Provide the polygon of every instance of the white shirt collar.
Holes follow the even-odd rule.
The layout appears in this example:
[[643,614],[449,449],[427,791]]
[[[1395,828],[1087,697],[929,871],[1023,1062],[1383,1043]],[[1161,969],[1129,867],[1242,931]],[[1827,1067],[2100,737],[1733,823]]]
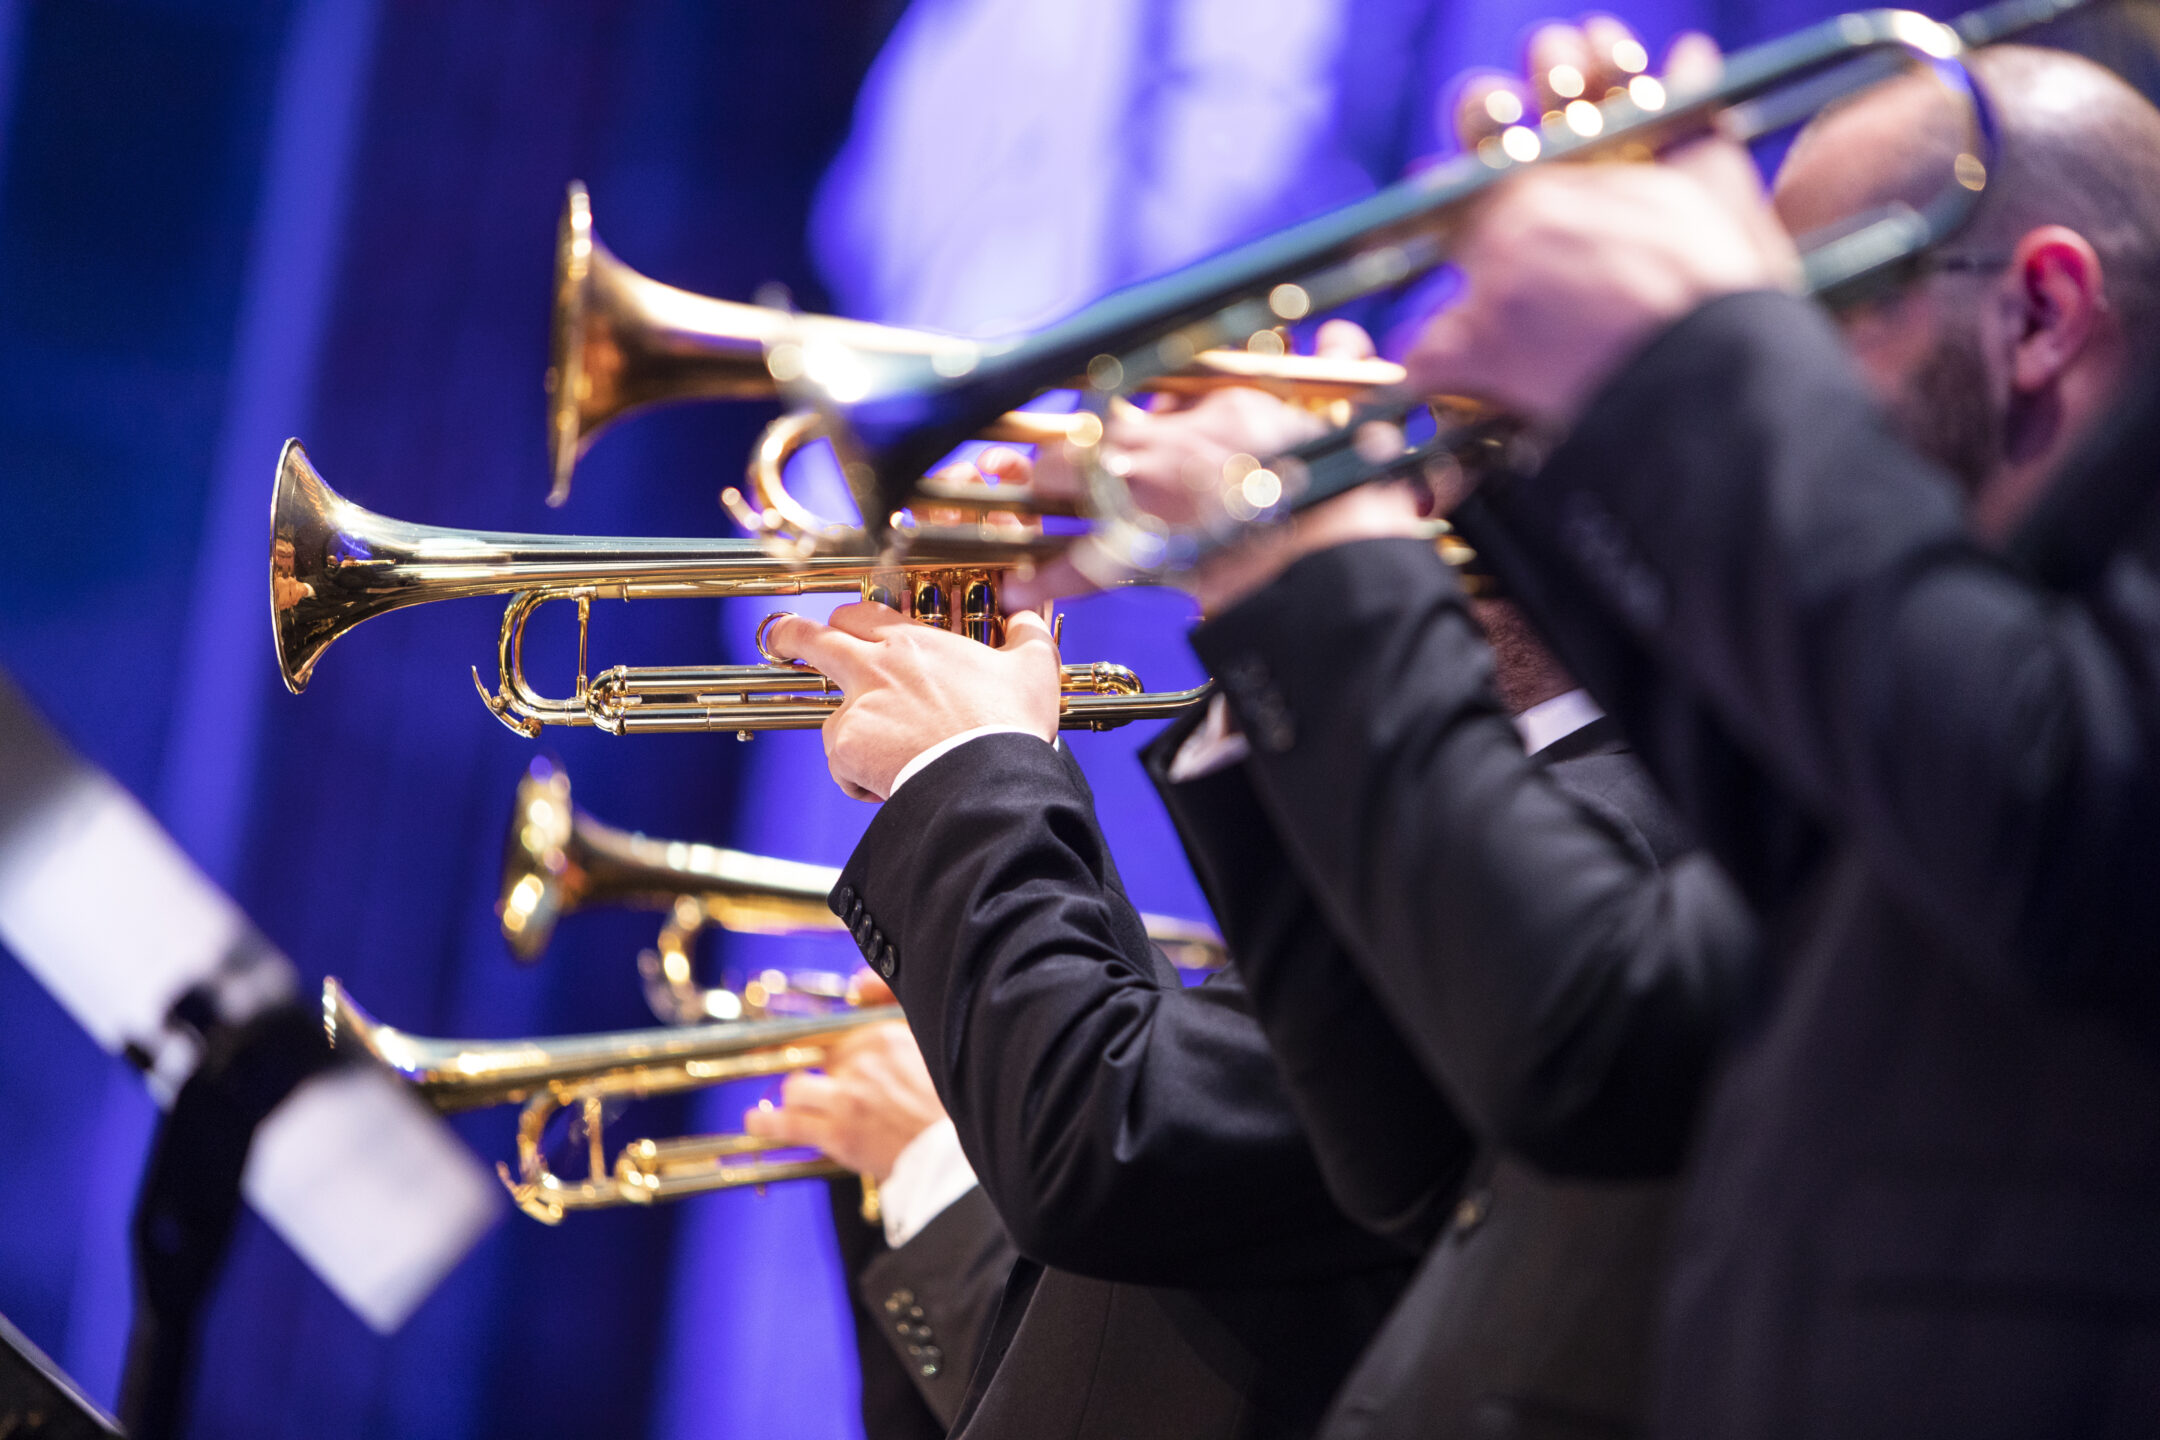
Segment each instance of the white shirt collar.
[[1575,689],[1534,705],[1512,717],[1527,754],[1533,755],[1602,717],[1603,712],[1583,689]]

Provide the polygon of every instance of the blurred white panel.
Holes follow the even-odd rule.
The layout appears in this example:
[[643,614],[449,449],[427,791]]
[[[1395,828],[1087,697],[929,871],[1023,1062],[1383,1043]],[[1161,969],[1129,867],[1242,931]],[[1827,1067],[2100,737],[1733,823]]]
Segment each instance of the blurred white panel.
[[432,1112],[387,1075],[373,1067],[327,1071],[302,1085],[257,1129],[242,1189],[250,1203],[340,1298],[380,1334],[394,1332],[502,1213],[505,1199],[497,1181]]
[[51,797],[38,815],[15,822],[0,853],[0,938],[105,1050],[117,1052],[132,1041],[157,1054],[167,1013],[182,992],[212,977],[250,928],[240,909],[204,877],[135,799],[106,776],[87,772]]

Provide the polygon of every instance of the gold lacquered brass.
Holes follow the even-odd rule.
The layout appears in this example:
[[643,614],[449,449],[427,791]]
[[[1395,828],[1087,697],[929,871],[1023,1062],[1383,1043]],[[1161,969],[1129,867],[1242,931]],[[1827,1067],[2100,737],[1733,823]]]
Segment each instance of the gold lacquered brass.
[[[273,499],[270,583],[274,635],[281,674],[292,693],[302,693],[325,649],[353,626],[389,610],[440,600],[484,596],[509,597],[498,639],[498,686],[492,693],[473,675],[484,702],[511,729],[535,738],[546,724],[592,727],[613,733],[814,729],[840,704],[840,693],[814,671],[790,665],[615,667],[587,678],[586,637],[592,600],[853,593],[904,598],[929,583],[950,594],[994,578],[994,571],[959,571],[928,556],[896,568],[858,557],[775,558],[753,541],[533,535],[458,530],[389,520],[340,497],[315,473],[298,441],[288,441],[281,453]],[[1101,663],[1065,666],[1066,727],[1099,729],[1176,714],[1201,696],[1200,689],[1149,695],[1128,669]],[[572,694],[557,698],[538,692],[526,678],[521,651],[527,624],[538,607],[557,600],[576,604],[579,618],[578,672]]]
[[502,885],[497,910],[505,940],[519,960],[534,961],[544,952],[559,916],[592,907],[624,906],[665,910],[683,898],[694,898],[711,923],[740,933],[789,934],[840,928],[825,900],[838,876],[829,868],[699,844],[657,840],[600,822],[572,804],[570,779],[563,769],[542,757],[533,761],[519,783],[504,846]]
[[[604,905],[666,910],[655,946],[639,954],[639,968],[648,1002],[659,1020],[682,1025],[755,1018],[846,1005],[846,982],[817,972],[792,974],[767,969],[738,990],[698,985],[693,975],[696,938],[707,928],[762,934],[844,933],[846,928],[825,902],[841,873],[836,869],[685,842],[659,840],[608,825],[574,805],[567,771],[545,759],[537,759],[520,781],[506,838],[498,914],[505,939],[519,959],[534,960],[543,952],[561,915]],[[1224,943],[1210,927],[1195,921],[1143,914],[1148,935],[1182,969],[1213,970],[1228,963]]]
[[[855,1028],[901,1019],[898,1006],[861,1007],[823,1015],[500,1042],[443,1040],[410,1035],[375,1021],[331,978],[324,986],[324,1017],[332,1048],[358,1050],[389,1069],[444,1114],[523,1101],[517,1136],[517,1167],[497,1166],[518,1207],[538,1219],[555,1224],[569,1211],[657,1201],[718,1189],[849,1172],[825,1158],[766,1159],[767,1152],[782,1149],[740,1134],[631,1144],[611,1163],[605,1149],[606,1102],[680,1092],[740,1079],[777,1075],[824,1064],[829,1045]],[[545,1129],[556,1112],[575,1107],[585,1125],[587,1174],[580,1180],[559,1175],[549,1166],[544,1147]]]
[[[936,333],[716,299],[675,288],[644,276],[621,262],[595,234],[589,193],[581,183],[571,182],[557,236],[548,392],[552,506],[566,501],[575,466],[603,429],[628,414],[655,406],[691,400],[776,398],[791,365],[816,363],[820,355],[888,354],[937,359],[967,349],[969,343]],[[1354,399],[1376,387],[1400,383],[1401,368],[1379,360],[1328,360],[1237,351],[1209,351],[1151,387],[1158,392],[1190,394],[1228,385],[1250,386],[1301,399]],[[981,439],[1035,444],[1067,437],[1078,417],[1014,411],[981,427]]]

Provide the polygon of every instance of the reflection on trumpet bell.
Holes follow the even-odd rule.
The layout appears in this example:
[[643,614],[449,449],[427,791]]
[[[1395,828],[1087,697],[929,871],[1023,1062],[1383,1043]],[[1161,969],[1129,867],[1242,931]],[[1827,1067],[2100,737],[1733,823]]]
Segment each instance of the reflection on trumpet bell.
[[[447,1113],[523,1101],[517,1136],[517,1165],[499,1167],[520,1209],[552,1224],[571,1210],[647,1202],[739,1184],[761,1184],[801,1174],[838,1173],[831,1168],[803,1171],[801,1159],[746,1162],[673,1179],[658,1169],[634,1183],[639,1193],[631,1196],[605,1154],[605,1102],[680,1092],[735,1080],[775,1075],[823,1064],[830,1045],[852,1029],[901,1019],[897,1006],[862,1007],[823,1015],[508,1041],[460,1041],[412,1036],[374,1020],[332,978],[324,982],[324,1018],[332,1048],[358,1051],[388,1068],[437,1110]],[[557,1174],[548,1163],[544,1139],[552,1117],[573,1108],[585,1134],[586,1176],[577,1181]],[[742,1135],[727,1154],[738,1155],[781,1149]],[[633,1161],[627,1173],[647,1174]]]

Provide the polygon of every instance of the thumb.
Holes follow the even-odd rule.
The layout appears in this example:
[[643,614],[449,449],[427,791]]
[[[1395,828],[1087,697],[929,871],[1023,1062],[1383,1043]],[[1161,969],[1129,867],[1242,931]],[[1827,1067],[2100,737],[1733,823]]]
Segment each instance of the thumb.
[[1706,89],[1716,84],[1722,74],[1723,60],[1721,49],[1713,38],[1703,32],[1687,31],[1676,37],[1667,52],[1664,74],[1668,89],[1685,93]]
[[1091,580],[1065,555],[1061,554],[1039,564],[1031,574],[1025,576],[1015,573],[1008,575],[1001,585],[1001,601],[1010,617],[1020,613],[1032,613],[1036,608],[1053,600],[1093,593],[1102,587]]
[[1376,349],[1371,336],[1360,326],[1348,320],[1338,318],[1329,320],[1322,324],[1315,337],[1314,353],[1321,357],[1350,359],[1366,359],[1375,355]]
[[1418,395],[1457,395],[1480,396],[1482,375],[1473,361],[1471,327],[1465,319],[1465,306],[1476,302],[1466,298],[1433,318],[1418,336],[1405,360],[1407,385]]
[[847,998],[849,1005],[857,1007],[868,1007],[896,1003],[896,997],[886,980],[868,969],[861,969],[851,976],[848,983]]
[[1022,653],[1034,647],[1045,647],[1054,659],[1058,650],[1050,624],[1037,609],[1024,609],[1008,613],[1005,619],[1005,638],[1000,648],[1008,653]]

